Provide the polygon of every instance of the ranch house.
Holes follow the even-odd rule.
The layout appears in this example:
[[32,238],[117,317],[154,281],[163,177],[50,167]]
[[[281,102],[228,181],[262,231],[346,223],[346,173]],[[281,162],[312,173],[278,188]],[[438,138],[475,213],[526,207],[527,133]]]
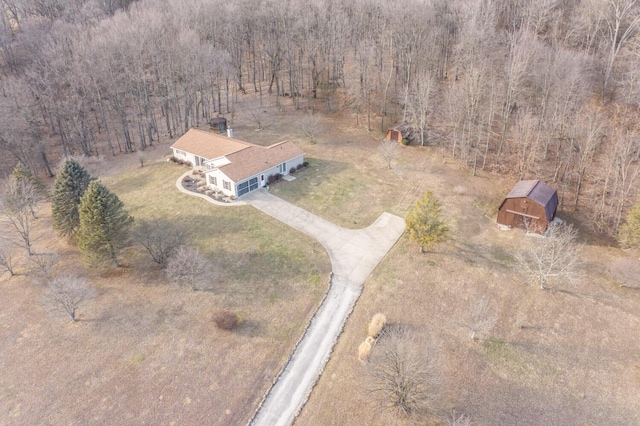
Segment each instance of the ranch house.
[[270,177],[279,174],[283,176],[300,167],[304,160],[304,153],[294,143],[287,141],[278,143],[265,147],[233,139],[223,135],[195,129],[190,129],[171,146],[175,158],[190,163],[194,169],[204,171],[207,187],[228,196],[240,197],[250,192],[267,185]]

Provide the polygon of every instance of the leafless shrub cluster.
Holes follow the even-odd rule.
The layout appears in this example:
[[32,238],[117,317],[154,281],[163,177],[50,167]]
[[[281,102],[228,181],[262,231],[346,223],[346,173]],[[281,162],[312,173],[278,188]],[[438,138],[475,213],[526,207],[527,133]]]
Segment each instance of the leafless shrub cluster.
[[497,318],[492,305],[487,297],[481,297],[472,301],[467,311],[467,317],[462,326],[467,329],[472,340],[484,339],[489,337],[496,322]]
[[65,275],[53,279],[52,281],[48,283],[44,298],[45,305],[52,311],[58,312],[70,317],[73,322],[78,321],[78,309],[85,303],[95,296],[95,290],[89,287],[85,279],[74,275]]
[[140,222],[134,232],[134,239],[147,250],[154,262],[158,264],[161,268],[165,268],[170,257],[179,247],[186,244],[190,238],[186,227],[173,221],[157,219],[155,220]]
[[181,246],[174,252],[168,260],[166,269],[165,269],[168,279],[177,285],[190,287],[193,291],[200,290],[210,289],[215,279],[215,272],[213,266],[210,261],[197,250],[190,246]]
[[528,237],[524,249],[516,254],[516,258],[522,272],[533,282],[539,284],[541,289],[546,289],[545,284],[550,280],[563,280],[573,284],[581,277],[581,246],[577,240],[577,230],[570,225],[563,224],[550,227],[545,237]]
[[405,328],[386,329],[381,335],[365,367],[367,378],[367,392],[376,410],[392,412],[396,415],[408,416],[425,414],[429,409],[437,394],[438,382],[439,344],[431,339],[424,338]]
[[382,158],[389,169],[393,168],[392,167],[392,163],[398,155],[398,143],[394,141],[385,139],[380,143],[379,148],[379,153]]

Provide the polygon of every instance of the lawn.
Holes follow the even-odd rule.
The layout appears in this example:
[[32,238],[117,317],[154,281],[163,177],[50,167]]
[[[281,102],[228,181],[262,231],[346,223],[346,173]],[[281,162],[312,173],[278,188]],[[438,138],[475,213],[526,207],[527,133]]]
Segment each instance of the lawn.
[[[189,224],[195,246],[213,260],[217,270],[212,291],[195,291],[171,286],[141,248],[133,246],[123,252],[123,267],[117,270],[85,271],[76,247],[51,235],[49,208],[42,207],[37,225],[43,236],[35,244],[36,252],[58,251],[62,257],[55,273],[75,271],[86,276],[98,293],[94,300],[79,311],[81,321],[76,323],[44,309],[41,299],[45,288],[32,282],[24,267],[20,276],[0,281],[1,363],[0,388],[0,410],[4,424],[225,424],[245,424],[284,363],[326,290],[330,264],[325,252],[313,253],[312,240],[248,206],[218,207],[177,192],[174,181],[187,169],[158,159],[142,167],[132,162],[117,173],[102,173],[103,182],[120,197],[136,220],[167,218]],[[237,311],[243,322],[234,332],[220,331],[211,320],[212,313],[221,308]]]

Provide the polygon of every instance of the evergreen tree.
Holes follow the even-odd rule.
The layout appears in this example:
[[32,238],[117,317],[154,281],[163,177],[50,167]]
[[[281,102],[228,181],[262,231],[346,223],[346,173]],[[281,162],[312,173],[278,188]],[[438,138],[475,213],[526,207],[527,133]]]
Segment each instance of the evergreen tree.
[[89,184],[93,179],[87,171],[75,160],[69,158],[62,166],[57,174],[52,195],[52,209],[53,227],[58,231],[61,236],[66,237],[73,236],[77,231],[80,224],[78,209],[80,201],[86,190]]
[[127,244],[133,219],[124,209],[124,205],[116,195],[111,192],[99,181],[91,181],[80,203],[79,210],[80,227],[77,233],[78,244],[80,249],[84,254],[88,264],[93,264],[98,261],[110,260],[114,262],[115,266],[119,268],[118,252]]
[[639,199],[627,215],[625,224],[620,227],[618,234],[618,242],[624,247],[640,249],[640,201]]
[[432,245],[441,242],[445,240],[448,229],[444,223],[440,218],[441,207],[439,201],[436,199],[431,191],[427,191],[422,199],[418,200],[413,208],[409,210],[405,219],[406,227],[410,240],[419,244],[422,253]]

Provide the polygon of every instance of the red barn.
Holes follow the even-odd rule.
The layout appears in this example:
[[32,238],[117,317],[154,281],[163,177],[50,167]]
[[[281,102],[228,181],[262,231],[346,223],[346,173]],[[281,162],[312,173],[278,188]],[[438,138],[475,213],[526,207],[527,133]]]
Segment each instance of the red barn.
[[499,208],[497,220],[498,223],[507,226],[533,230],[540,233],[544,233],[550,222],[554,219],[558,204],[558,199],[557,192],[554,188],[539,180],[528,180],[518,182],[509,193]]

